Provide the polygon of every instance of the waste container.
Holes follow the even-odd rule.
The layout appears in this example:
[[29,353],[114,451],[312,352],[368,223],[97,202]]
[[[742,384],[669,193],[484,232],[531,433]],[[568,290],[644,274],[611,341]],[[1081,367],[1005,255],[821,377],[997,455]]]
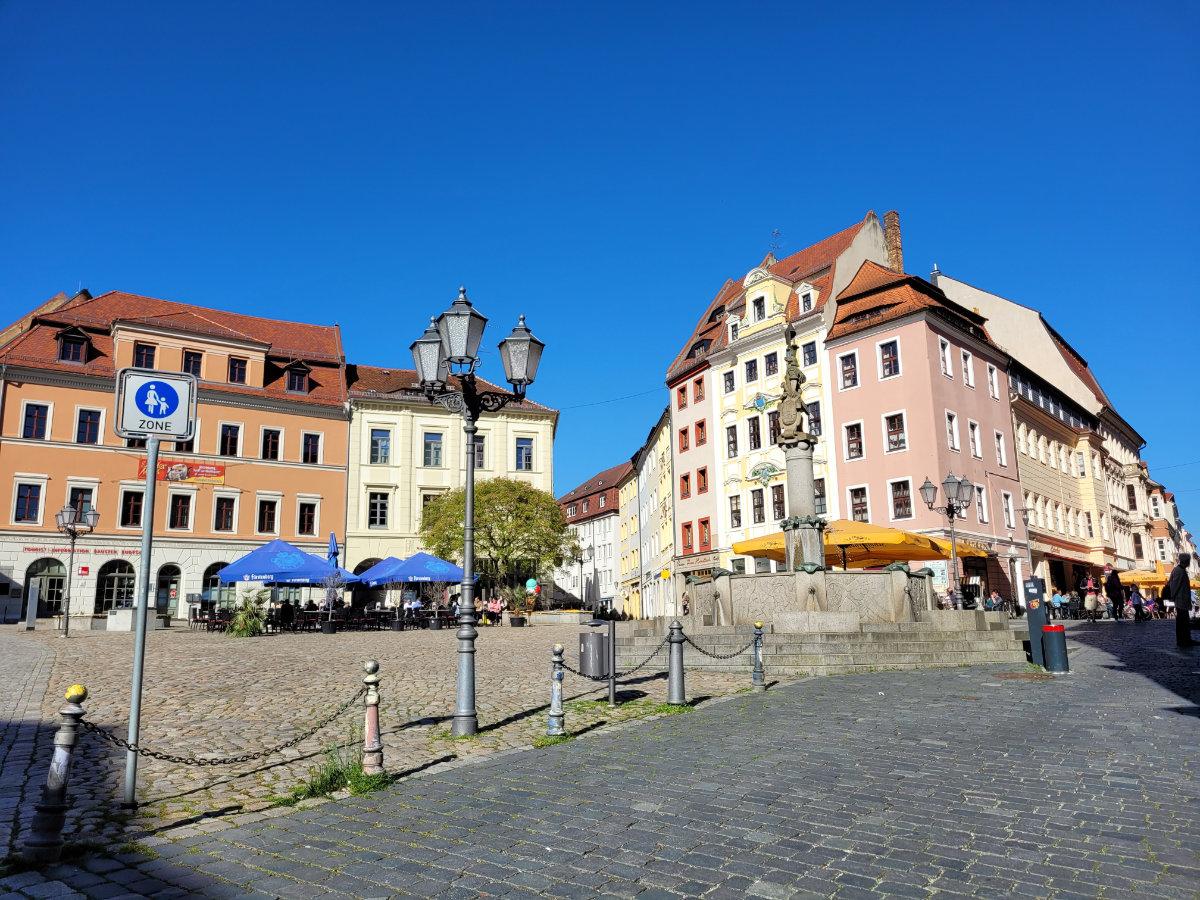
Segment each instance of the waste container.
[[1048,624],[1043,626],[1042,633],[1043,654],[1047,671],[1054,674],[1065,674],[1069,672],[1069,667],[1065,635],[1065,627],[1060,624]]
[[579,656],[580,662],[580,671],[586,676],[598,678],[608,676],[608,635],[599,631],[580,632]]

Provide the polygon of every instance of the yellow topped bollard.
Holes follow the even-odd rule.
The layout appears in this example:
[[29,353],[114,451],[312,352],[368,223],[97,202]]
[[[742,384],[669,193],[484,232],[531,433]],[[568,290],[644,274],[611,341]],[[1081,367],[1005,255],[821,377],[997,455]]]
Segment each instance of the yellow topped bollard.
[[67,793],[73,752],[84,710],[80,704],[88,697],[88,690],[83,684],[71,684],[64,694],[67,704],[59,711],[62,720],[54,738],[54,751],[40,801],[35,806],[35,813],[31,825],[31,834],[25,845],[25,857],[33,863],[53,863],[60,859],[63,844],[62,833],[68,808]]

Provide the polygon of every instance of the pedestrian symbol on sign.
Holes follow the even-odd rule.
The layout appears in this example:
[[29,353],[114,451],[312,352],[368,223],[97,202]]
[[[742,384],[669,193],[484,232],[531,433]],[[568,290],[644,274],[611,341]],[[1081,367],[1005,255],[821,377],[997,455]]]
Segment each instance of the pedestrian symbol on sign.
[[178,394],[172,386],[164,382],[156,381],[149,381],[138,388],[135,395],[135,401],[138,407],[150,418],[161,419],[171,415],[177,409],[179,402]]

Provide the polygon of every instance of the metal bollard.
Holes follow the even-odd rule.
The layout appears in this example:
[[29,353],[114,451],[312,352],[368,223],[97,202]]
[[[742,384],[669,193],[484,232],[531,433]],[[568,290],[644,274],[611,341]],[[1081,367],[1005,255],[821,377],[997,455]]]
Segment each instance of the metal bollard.
[[752,674],[752,689],[757,692],[766,691],[765,683],[762,652],[763,648],[763,622],[755,622],[754,653],[754,658]]
[[562,699],[562,687],[564,676],[564,648],[562,644],[555,644],[552,650],[551,685],[551,697],[547,723],[547,736],[565,736],[565,715]]
[[374,660],[367,660],[362,669],[367,673],[362,680],[366,686],[362,768],[364,775],[383,775],[383,749],[379,724],[379,695],[377,687],[380,680],[378,675],[379,663]]
[[685,680],[683,658],[683,646],[685,639],[683,633],[683,626],[678,620],[674,620],[670,626],[668,640],[669,645],[668,690],[667,703],[671,705],[686,705]]
[[60,711],[62,720],[54,738],[54,752],[40,802],[34,805],[35,813],[31,825],[31,835],[25,845],[25,858],[36,863],[51,863],[59,861],[63,845],[62,833],[68,808],[67,794],[72,758],[80,722],[85,712],[81,705],[88,695],[86,687],[80,684],[72,684],[64,694],[68,703]]
[[1042,631],[1043,654],[1047,671],[1053,674],[1069,674],[1069,665],[1064,626],[1060,624],[1048,624],[1043,626]]

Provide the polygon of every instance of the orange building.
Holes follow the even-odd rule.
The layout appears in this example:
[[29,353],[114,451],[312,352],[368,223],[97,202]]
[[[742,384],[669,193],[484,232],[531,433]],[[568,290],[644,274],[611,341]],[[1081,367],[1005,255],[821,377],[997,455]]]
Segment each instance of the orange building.
[[344,531],[349,415],[344,359],[339,328],[272,320],[118,292],[92,297],[84,290],[74,297],[56,296],[0,334],[0,602],[7,596],[8,619],[22,611],[31,584],[39,585],[40,614],[59,613],[67,592],[68,541],[56,529],[55,514],[67,504],[94,508],[100,515],[95,533],[79,539],[70,586],[72,624],[87,627],[88,619],[133,598],[143,511],[145,449],[114,435],[114,374],[130,366],[194,373],[199,381],[198,423],[193,441],[162,446],[154,517],[155,539],[150,569],[158,611],[186,617],[186,598],[216,590],[216,573],[224,565],[276,536],[323,555],[330,534]]

